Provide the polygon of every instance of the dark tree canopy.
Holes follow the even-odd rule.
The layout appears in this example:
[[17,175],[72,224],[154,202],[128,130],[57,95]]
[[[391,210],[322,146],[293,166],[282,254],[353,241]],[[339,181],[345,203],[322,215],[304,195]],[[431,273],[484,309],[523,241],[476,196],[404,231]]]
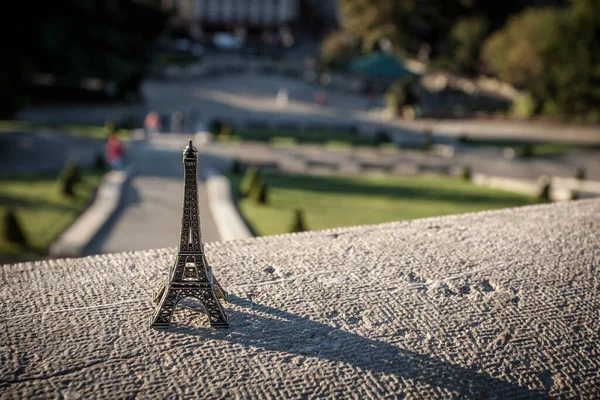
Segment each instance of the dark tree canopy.
[[[84,78],[90,77],[115,82],[120,90],[137,90],[136,86],[144,75],[148,59],[148,46],[162,29],[166,20],[162,12],[150,2],[127,0],[62,0],[55,2],[37,2],[34,10],[29,9],[30,3],[16,4],[16,9],[10,13],[10,37],[7,43],[6,50],[9,56],[0,65],[3,75],[12,77],[11,82],[0,82],[1,87],[14,93],[13,107],[19,105],[18,98],[24,96],[23,90],[33,73],[51,74],[59,84],[75,84]],[[0,109],[6,110],[10,108],[10,104],[0,104]]]

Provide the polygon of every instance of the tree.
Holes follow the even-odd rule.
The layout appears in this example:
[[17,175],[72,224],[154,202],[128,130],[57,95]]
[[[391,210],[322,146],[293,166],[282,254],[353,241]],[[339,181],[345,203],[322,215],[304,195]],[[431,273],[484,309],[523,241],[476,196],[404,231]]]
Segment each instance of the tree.
[[339,31],[331,34],[322,41],[320,49],[320,58],[322,63],[327,67],[335,69],[342,68],[353,58],[360,55],[360,41],[354,36],[345,32]]
[[600,0],[574,0],[568,9],[563,11],[554,8],[540,9],[529,9],[509,20],[505,27],[493,34],[486,42],[482,51],[482,59],[489,71],[519,88],[528,90],[535,105],[535,111],[550,115],[581,115],[593,121],[600,120],[600,112],[596,109],[600,101]]
[[554,31],[561,22],[561,15],[556,9],[529,9],[511,18],[505,27],[491,35],[486,42],[482,50],[482,59],[489,71],[506,81],[520,88],[524,88],[541,79],[544,73],[546,55],[551,48],[554,37]]
[[15,3],[11,12],[10,37],[3,49],[4,61],[0,65],[0,76],[11,79],[0,79],[0,89],[4,94],[3,98],[11,101],[0,101],[0,112],[10,113],[23,104],[23,100],[30,96],[29,88],[35,73],[45,74],[52,77],[57,87],[77,87],[84,78],[95,78],[116,84],[116,96],[123,98],[129,93],[137,92],[147,67],[149,58],[148,49],[152,39],[159,34],[166,21],[166,17],[156,6],[147,5],[153,1],[117,0],[106,1],[88,0],[62,0],[58,2],[40,2],[35,4],[35,12],[31,12],[31,5],[26,3]]

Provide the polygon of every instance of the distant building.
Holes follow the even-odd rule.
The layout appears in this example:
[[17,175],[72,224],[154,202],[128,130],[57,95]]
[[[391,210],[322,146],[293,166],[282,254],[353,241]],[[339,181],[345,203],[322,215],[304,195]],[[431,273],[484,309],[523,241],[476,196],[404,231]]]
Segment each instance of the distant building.
[[203,30],[215,31],[232,27],[241,27],[252,30],[276,29],[293,25],[299,17],[299,0],[163,0],[163,8],[169,10],[182,18],[201,25]]

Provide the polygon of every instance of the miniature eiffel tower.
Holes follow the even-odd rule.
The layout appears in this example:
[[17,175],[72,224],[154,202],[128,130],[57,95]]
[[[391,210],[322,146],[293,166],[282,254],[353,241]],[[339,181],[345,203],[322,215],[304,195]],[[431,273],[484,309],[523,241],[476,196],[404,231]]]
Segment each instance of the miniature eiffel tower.
[[198,206],[198,188],[197,171],[198,153],[190,138],[188,145],[183,152],[183,161],[185,169],[184,194],[182,224],[177,256],[173,265],[170,269],[168,279],[155,294],[154,301],[158,303],[151,319],[151,327],[162,328],[169,327],[173,312],[179,301],[186,297],[194,297],[202,303],[207,313],[211,327],[228,328],[228,319],[219,301],[219,297],[227,301],[228,295],[213,276],[212,271],[206,260],[201,239]]

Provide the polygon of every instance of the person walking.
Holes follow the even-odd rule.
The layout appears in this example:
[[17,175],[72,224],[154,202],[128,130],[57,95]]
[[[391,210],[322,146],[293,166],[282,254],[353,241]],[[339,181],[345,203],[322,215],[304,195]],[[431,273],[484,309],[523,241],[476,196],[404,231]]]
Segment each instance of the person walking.
[[115,129],[113,129],[106,144],[105,151],[105,156],[108,163],[112,169],[118,170],[122,170],[124,167],[125,150],[124,146],[122,142],[119,138]]

